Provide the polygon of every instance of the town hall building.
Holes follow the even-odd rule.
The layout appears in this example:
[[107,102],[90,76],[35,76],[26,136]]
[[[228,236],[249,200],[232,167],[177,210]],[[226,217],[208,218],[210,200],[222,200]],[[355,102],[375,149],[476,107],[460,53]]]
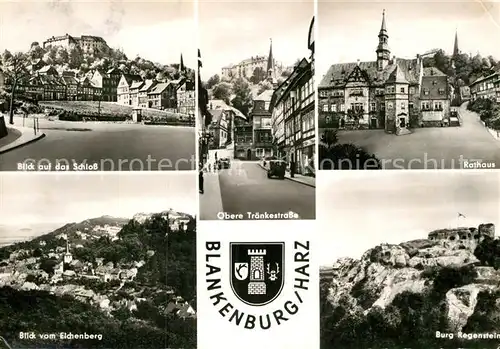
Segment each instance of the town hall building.
[[319,86],[319,129],[385,129],[386,132],[400,135],[408,133],[410,128],[419,127],[446,126],[449,122],[450,106],[453,90],[447,76],[436,68],[423,66],[424,55],[418,55],[412,59],[397,58],[391,55],[389,44],[389,38],[384,11],[382,18],[382,23],[378,36],[378,42],[375,61],[350,63],[333,64],[323,78]]

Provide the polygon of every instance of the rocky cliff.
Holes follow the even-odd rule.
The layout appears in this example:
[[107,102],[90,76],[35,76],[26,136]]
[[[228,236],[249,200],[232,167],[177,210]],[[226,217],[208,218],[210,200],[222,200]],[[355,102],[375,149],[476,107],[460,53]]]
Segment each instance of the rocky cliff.
[[[497,329],[500,335],[500,272],[478,259],[477,246],[493,241],[494,227],[487,225],[487,229],[460,229],[462,235],[451,232],[429,233],[429,239],[410,241],[396,245],[382,244],[366,251],[360,259],[343,258],[321,272],[322,332],[322,348],[437,348],[450,347],[457,348],[464,343],[459,337],[459,333],[493,332]],[[489,340],[477,339],[466,340],[467,348],[483,348],[496,347],[500,339]],[[437,338],[436,332],[454,334],[453,338]],[[487,237],[474,239],[474,234],[480,230],[486,232]]]

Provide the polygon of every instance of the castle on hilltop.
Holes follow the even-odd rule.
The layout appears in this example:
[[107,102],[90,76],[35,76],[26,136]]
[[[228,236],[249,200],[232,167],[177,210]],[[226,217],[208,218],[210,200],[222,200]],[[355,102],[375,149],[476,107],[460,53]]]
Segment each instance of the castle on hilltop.
[[483,241],[486,237],[495,238],[495,225],[491,223],[486,224],[480,224],[477,228],[473,227],[468,228],[464,227],[461,227],[453,229],[442,229],[433,231],[428,234],[428,240],[436,240],[463,241],[473,241],[479,243]]
[[237,64],[231,64],[222,68],[221,73],[222,77],[230,79],[233,78],[245,78],[249,79],[253,76],[256,69],[260,69],[266,78],[270,80],[275,80],[284,70],[282,65],[277,63],[272,54],[272,40],[271,42],[268,56],[253,56],[244,60]]
[[81,37],[76,37],[66,34],[62,36],[53,36],[45,41],[43,43],[43,48],[45,49],[49,47],[59,46],[68,49],[72,47],[79,47],[82,51],[86,53],[92,51],[102,51],[110,48],[102,37],[86,35],[82,35]]

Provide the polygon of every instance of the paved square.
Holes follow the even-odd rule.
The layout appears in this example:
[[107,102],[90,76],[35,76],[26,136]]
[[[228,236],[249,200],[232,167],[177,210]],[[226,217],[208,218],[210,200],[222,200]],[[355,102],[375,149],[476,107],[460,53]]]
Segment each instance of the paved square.
[[353,143],[364,148],[381,160],[384,169],[457,169],[466,168],[471,162],[478,161],[495,164],[496,168],[500,168],[500,141],[496,140],[482,124],[477,114],[466,110],[465,106],[461,106],[459,111],[464,123],[459,127],[428,128],[414,129],[411,135],[397,136],[385,133],[384,130],[368,130],[342,131],[338,132],[339,143]]

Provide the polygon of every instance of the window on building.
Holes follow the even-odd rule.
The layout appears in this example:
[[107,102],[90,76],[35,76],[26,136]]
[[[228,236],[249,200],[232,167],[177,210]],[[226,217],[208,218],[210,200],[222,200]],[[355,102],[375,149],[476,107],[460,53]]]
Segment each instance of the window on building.
[[429,95],[430,92],[429,89],[425,88],[424,89],[424,95]]
[[402,102],[401,104],[401,108],[402,110],[406,110],[406,102]]
[[323,112],[328,112],[329,111],[329,107],[328,104],[324,104],[323,107]]
[[446,94],[445,93],[445,92],[444,88],[440,88],[439,90],[439,94],[442,95]]
[[331,122],[331,117],[330,116],[326,116],[325,120],[326,124],[330,124]]
[[373,101],[370,105],[371,111],[376,111],[376,103],[374,102]]
[[434,109],[440,111],[444,110],[443,109],[442,102],[435,102],[434,105]]
[[401,93],[405,93],[405,87],[401,87],[400,90]]
[[432,85],[436,85],[437,83],[436,79],[435,81],[434,79],[432,82]]
[[411,110],[415,107],[414,106],[413,102],[409,102],[409,110]]
[[430,110],[430,102],[422,102],[421,106],[422,110]]
[[337,105],[336,104],[332,104],[331,107],[331,111],[333,112],[337,112]]

